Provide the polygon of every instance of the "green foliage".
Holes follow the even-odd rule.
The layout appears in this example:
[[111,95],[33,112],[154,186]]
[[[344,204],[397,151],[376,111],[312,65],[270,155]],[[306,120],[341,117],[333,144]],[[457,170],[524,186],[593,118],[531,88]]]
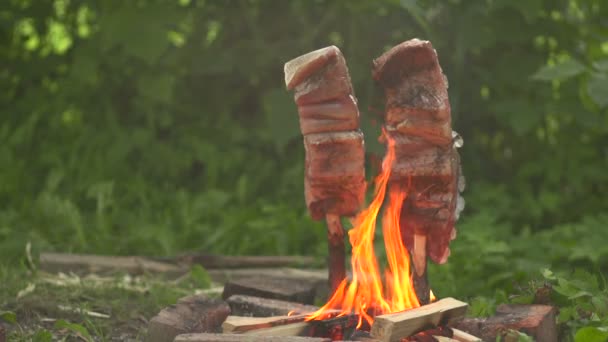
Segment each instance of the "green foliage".
[[83,326],[79,324],[75,323],[71,323],[67,321],[59,319],[55,324],[54,327],[57,329],[65,329],[75,334],[82,339],[87,342],[89,342],[93,341],[91,335],[87,329]]
[[15,324],[16,322],[16,315],[14,312],[10,311],[3,311],[5,312],[0,312],[0,319],[1,319],[5,322],[12,324]]
[[211,283],[211,278],[203,267],[199,265],[194,265],[196,266],[193,266],[190,272],[190,277],[193,285],[198,288],[206,288],[210,287]]

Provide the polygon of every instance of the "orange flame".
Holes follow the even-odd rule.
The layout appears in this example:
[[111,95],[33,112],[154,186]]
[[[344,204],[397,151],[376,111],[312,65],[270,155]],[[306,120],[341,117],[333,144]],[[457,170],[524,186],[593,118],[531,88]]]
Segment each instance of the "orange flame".
[[349,239],[352,246],[351,264],[352,268],[352,280],[348,285],[346,278],[339,286],[326,304],[316,312],[308,316],[306,320],[316,320],[328,318],[332,310],[340,310],[339,316],[355,313],[359,316],[358,329],[365,322],[371,327],[375,315],[406,310],[421,306],[416,296],[410,276],[410,256],[401,239],[399,218],[403,201],[408,194],[402,189],[390,189],[389,194],[389,203],[382,217],[382,221],[384,240],[388,261],[388,268],[385,273],[386,283],[386,289],[383,288],[383,284],[373,246],[377,218],[385,198],[392,165],[395,158],[394,141],[384,134],[388,146],[387,153],[382,163],[382,170],[375,180],[375,188],[374,197],[369,206],[357,215],[353,222],[353,227],[349,232]]

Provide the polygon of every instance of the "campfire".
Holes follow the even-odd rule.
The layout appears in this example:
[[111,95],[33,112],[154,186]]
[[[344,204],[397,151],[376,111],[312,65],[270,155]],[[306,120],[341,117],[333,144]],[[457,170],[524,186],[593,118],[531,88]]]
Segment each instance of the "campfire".
[[[387,146],[379,173],[373,181],[373,197],[367,206],[363,204],[366,193],[364,135],[359,129],[359,110],[344,57],[337,47],[331,46],[305,54],[285,64],[285,81],[288,89],[294,91],[306,153],[305,172],[305,200],[312,219],[326,219],[329,246],[328,275],[330,293],[325,305],[313,307],[314,289],[305,286],[305,281],[276,280],[261,276],[229,281],[223,288],[223,301],[204,301],[204,305],[185,298],[174,307],[163,310],[150,324],[149,336],[167,336],[167,326],[172,337],[177,332],[212,331],[221,324],[221,334],[184,334],[176,337],[177,342],[285,341],[290,342],[369,341],[385,342],[406,341],[482,341],[476,337],[455,328],[456,323],[493,339],[507,327],[554,331],[554,313],[551,308],[514,307],[502,308],[505,317],[463,324],[468,304],[452,298],[435,299],[427,279],[427,259],[442,265],[450,255],[449,243],[456,237],[455,223],[465,204],[459,193],[465,189],[457,149],[462,146],[462,140],[452,129],[446,79],[439,64],[437,55],[430,42],[413,39],[392,48],[374,61],[372,76],[385,90],[385,121],[380,139]],[[388,263],[382,272],[374,248],[376,228],[381,229]],[[349,219],[352,224],[347,236],[352,249],[349,277],[346,271],[345,234],[341,219]],[[200,309],[199,317],[190,321],[182,318]],[[546,341],[554,341],[552,333],[545,333]]]
[[[449,241],[455,237],[454,224],[464,203],[459,195],[464,186],[457,149],[462,143],[457,134],[452,131],[446,79],[441,70],[436,53],[430,42],[414,39],[396,46],[374,61],[373,78],[384,87],[386,97],[385,122],[381,139],[388,146],[381,170],[374,182],[374,197],[368,206],[360,210],[364,190],[364,149],[363,136],[359,129],[359,112],[345,61],[339,49],[333,46],[308,53],[285,64],[285,77],[287,88],[294,89],[306,151],[305,195],[309,210],[313,218],[325,217],[327,221],[330,259],[329,277],[333,294],[325,305],[305,319],[309,322],[352,315],[357,317],[357,330],[371,331],[372,336],[383,334],[374,322],[376,316],[401,312],[417,308],[434,300],[426,275],[427,256],[439,263],[444,263],[449,255]],[[352,279],[347,280],[344,275],[343,229],[338,217],[352,215],[353,226],[348,235],[352,248]],[[379,214],[388,264],[382,279],[373,245]]]

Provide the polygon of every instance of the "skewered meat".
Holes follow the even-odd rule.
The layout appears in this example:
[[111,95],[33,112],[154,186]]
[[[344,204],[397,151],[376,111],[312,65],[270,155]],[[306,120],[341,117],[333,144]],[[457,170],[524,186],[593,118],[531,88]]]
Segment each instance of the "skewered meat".
[[421,274],[425,272],[427,254],[434,262],[445,263],[449,255],[449,244],[456,234],[454,224],[465,203],[459,195],[464,186],[464,179],[461,175],[459,158],[456,148],[462,146],[462,141],[456,133],[451,131],[451,119],[447,88],[447,80],[443,74],[435,51],[430,42],[414,39],[396,46],[374,61],[373,77],[385,88],[386,102],[385,127],[388,136],[395,141],[396,160],[392,165],[390,187],[398,187],[406,191],[408,195],[402,208],[401,218],[402,238],[408,250],[413,251],[414,267]]
[[307,206],[313,219],[319,220],[328,215],[348,216],[353,215],[358,211],[363,201],[366,187],[364,165],[364,144],[363,135],[359,130],[359,114],[345,61],[339,49],[333,45],[301,56],[285,64],[285,80],[288,90],[293,89],[300,119],[300,126],[306,150],[305,194]]

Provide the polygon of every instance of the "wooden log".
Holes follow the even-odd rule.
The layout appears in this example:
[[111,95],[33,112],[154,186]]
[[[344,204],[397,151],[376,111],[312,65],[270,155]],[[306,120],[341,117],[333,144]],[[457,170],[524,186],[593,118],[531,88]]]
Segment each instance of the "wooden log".
[[231,309],[231,314],[238,316],[245,316],[262,317],[286,315],[290,313],[295,314],[314,312],[319,309],[319,307],[292,302],[274,299],[263,298],[244,295],[232,295],[226,301]]
[[238,295],[236,294],[255,296],[259,297],[283,300],[307,304],[313,304],[315,296],[315,284],[311,282],[282,278],[262,277],[258,276],[256,277],[244,278],[230,281],[225,284],[222,298],[226,299],[233,295]]
[[371,336],[383,342],[395,342],[419,332],[442,325],[449,325],[462,318],[466,313],[468,304],[452,298],[445,298],[430,304],[417,308],[397,313],[376,316],[371,330]]
[[146,338],[146,342],[170,342],[178,335],[188,333],[219,332],[222,323],[230,313],[230,307],[223,300],[208,298],[204,296],[197,295],[186,297],[181,299],[175,304],[161,310],[159,314],[151,319],[148,328],[148,332]]
[[123,272],[131,274],[154,273],[160,273],[172,275],[180,275],[188,272],[187,268],[164,262],[155,261],[144,257],[134,256],[108,256],[96,255],[74,254],[52,253],[40,253],[40,269],[50,272],[96,273],[113,272]]
[[4,326],[0,323],[0,342],[6,342],[6,330]]
[[231,280],[254,277],[281,278],[313,284],[314,285],[316,298],[324,302],[329,297],[328,276],[328,271],[325,269],[315,269],[307,270],[292,268],[262,268],[258,269],[211,269],[206,271],[214,282],[225,284]]
[[330,338],[301,337],[303,336],[263,336],[247,335],[247,339],[241,334],[219,334],[202,333],[198,334],[186,334],[177,336],[174,342],[241,342],[245,341],[250,342],[331,342]]
[[538,342],[554,342],[558,340],[558,333],[556,323],[555,308],[547,305],[509,305],[503,304],[498,307],[496,311],[496,315],[489,318],[466,318],[455,325],[456,328],[480,337],[484,341],[495,341],[497,337],[504,337],[509,330],[515,330],[526,334],[532,337]]
[[175,257],[162,258],[161,261],[176,263],[185,266],[191,266],[197,264],[202,266],[207,269],[245,268],[263,268],[282,267],[309,266],[316,263],[315,257],[306,256],[232,256],[212,255],[190,254],[186,254]]
[[303,322],[308,314],[299,314],[301,315],[285,316],[263,317],[228,316],[222,325],[222,329],[223,333],[242,333],[253,330],[268,328],[295,323]]

